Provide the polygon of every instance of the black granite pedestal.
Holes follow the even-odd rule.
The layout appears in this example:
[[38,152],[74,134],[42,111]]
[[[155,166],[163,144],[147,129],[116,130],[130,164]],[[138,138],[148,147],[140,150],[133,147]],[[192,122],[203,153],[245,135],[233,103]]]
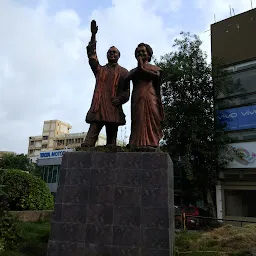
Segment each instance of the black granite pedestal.
[[98,255],[107,256],[173,256],[174,236],[173,175],[172,162],[168,154],[143,152],[129,153],[74,152],[64,154],[61,167],[59,184],[55,204],[51,228],[51,233],[48,245],[47,256],[94,256]]

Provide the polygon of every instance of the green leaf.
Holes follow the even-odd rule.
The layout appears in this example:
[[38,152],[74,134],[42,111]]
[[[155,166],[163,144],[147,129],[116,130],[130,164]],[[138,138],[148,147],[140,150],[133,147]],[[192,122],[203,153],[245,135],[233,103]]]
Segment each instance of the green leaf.
[[182,32],[180,38],[176,39],[173,47],[173,51],[161,57],[156,63],[163,71],[162,98],[165,114],[165,120],[162,122],[164,135],[162,144],[164,149],[169,152],[174,164],[174,168],[182,173],[182,185],[184,193],[187,193],[188,199],[192,201],[198,199],[199,195],[202,199],[206,198],[206,194],[209,189],[214,188],[217,180],[217,172],[230,160],[225,157],[221,157],[220,152],[226,149],[231,140],[224,131],[224,127],[220,126],[215,119],[214,99],[216,95],[234,89],[234,83],[230,78],[228,73],[222,68],[221,63],[216,61],[213,66],[207,62],[207,57],[201,48],[202,43],[198,36]]

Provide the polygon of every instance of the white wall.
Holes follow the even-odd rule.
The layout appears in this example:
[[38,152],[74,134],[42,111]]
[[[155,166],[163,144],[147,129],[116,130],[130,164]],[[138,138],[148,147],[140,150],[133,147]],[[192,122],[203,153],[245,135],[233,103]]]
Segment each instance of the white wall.
[[53,147],[53,139],[49,139],[51,140],[48,140],[48,147]]
[[97,144],[98,145],[105,145],[106,144],[106,140],[101,138],[99,138]]
[[41,150],[35,150],[34,152],[34,156],[39,156]]
[[61,132],[66,134],[67,132],[68,134],[68,127],[65,125],[61,125],[60,130]]
[[44,123],[43,131],[47,131],[50,130],[50,123]]
[[223,185],[220,184],[216,185],[216,197],[217,213],[217,219],[223,219],[223,205],[222,190],[222,186]]
[[56,126],[56,124],[57,123],[53,122],[51,124],[51,130],[55,130]]
[[36,162],[38,158],[37,156],[32,156],[34,157],[29,157],[29,158],[33,163],[37,163]]
[[36,147],[41,147],[42,143],[41,141],[36,141],[35,144]]

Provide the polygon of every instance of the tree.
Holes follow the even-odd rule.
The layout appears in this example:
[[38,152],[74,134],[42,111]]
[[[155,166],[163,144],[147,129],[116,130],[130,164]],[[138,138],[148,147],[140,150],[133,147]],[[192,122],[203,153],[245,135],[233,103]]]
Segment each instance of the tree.
[[21,170],[9,170],[4,173],[3,179],[3,183],[7,188],[8,202],[10,209],[15,211],[26,210],[49,210],[53,209],[53,197],[46,183],[41,179]]
[[[229,90],[232,86],[232,81],[226,72],[219,63],[212,66],[207,63],[207,56],[200,48],[202,43],[198,36],[182,32],[180,39],[176,39],[174,45],[174,51],[162,57],[156,64],[162,68],[163,72],[162,94],[165,113],[165,120],[163,123],[163,129],[164,133],[163,144],[164,148],[170,153],[175,165],[180,167],[184,171],[186,178],[192,186],[187,186],[193,192],[200,195],[208,207],[212,215],[215,215],[213,195],[217,179],[217,171],[221,169],[230,159],[220,153],[227,148],[230,140],[224,131],[224,126],[219,124],[215,118],[214,103],[214,97],[222,90]],[[217,73],[216,77],[216,85],[213,87],[213,78]]]
[[29,158],[25,154],[21,154],[5,153],[7,154],[3,154],[2,158],[0,160],[0,169],[17,169],[21,170],[26,171],[36,176],[41,176],[41,169],[36,164],[31,162]]

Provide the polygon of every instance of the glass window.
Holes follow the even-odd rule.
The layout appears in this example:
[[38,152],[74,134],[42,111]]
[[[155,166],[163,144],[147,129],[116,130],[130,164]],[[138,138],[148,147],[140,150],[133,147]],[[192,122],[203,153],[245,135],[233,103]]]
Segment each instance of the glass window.
[[57,183],[58,170],[58,166],[53,166],[52,171],[53,171],[52,174],[53,175],[52,178],[52,183]]
[[224,191],[225,199],[225,212],[227,216],[252,217],[256,217],[256,206],[254,202],[256,195],[256,190],[226,190]]
[[[216,100],[215,104],[217,109],[224,109],[231,108],[243,105],[252,105],[256,104],[256,93],[252,94],[244,95],[237,96],[239,97],[235,97],[229,98]],[[256,81],[255,82],[256,84]]]
[[222,95],[218,98],[223,98],[231,96],[239,95],[249,93],[256,92],[256,86],[255,88],[256,78],[256,68],[251,68],[253,69],[241,70],[243,71],[234,72],[231,76],[233,80],[235,86],[234,91],[228,95]]
[[49,166],[49,170],[48,183],[54,183],[52,182],[53,180],[53,166]]
[[[249,69],[245,71],[238,72],[233,74],[232,77],[235,83],[240,83],[242,88],[244,89],[245,93],[255,92],[256,90],[255,86],[256,78],[256,70],[255,68],[253,69]],[[234,91],[234,95],[239,93],[235,92]]]
[[256,61],[254,60],[255,61],[251,61],[235,65],[234,67],[233,65],[233,69],[236,71],[243,70],[250,68],[256,67]]
[[229,133],[229,137],[233,139],[235,141],[233,142],[240,141],[248,141],[253,140],[253,142],[256,138],[256,129],[252,130],[244,131],[241,131]]
[[56,165],[52,166],[43,166],[43,180],[48,183],[58,183],[59,175],[59,170],[60,166]]
[[56,180],[57,184],[59,182],[60,170],[60,166],[57,166],[57,171]]
[[48,180],[48,166],[43,166],[43,179],[46,183]]

